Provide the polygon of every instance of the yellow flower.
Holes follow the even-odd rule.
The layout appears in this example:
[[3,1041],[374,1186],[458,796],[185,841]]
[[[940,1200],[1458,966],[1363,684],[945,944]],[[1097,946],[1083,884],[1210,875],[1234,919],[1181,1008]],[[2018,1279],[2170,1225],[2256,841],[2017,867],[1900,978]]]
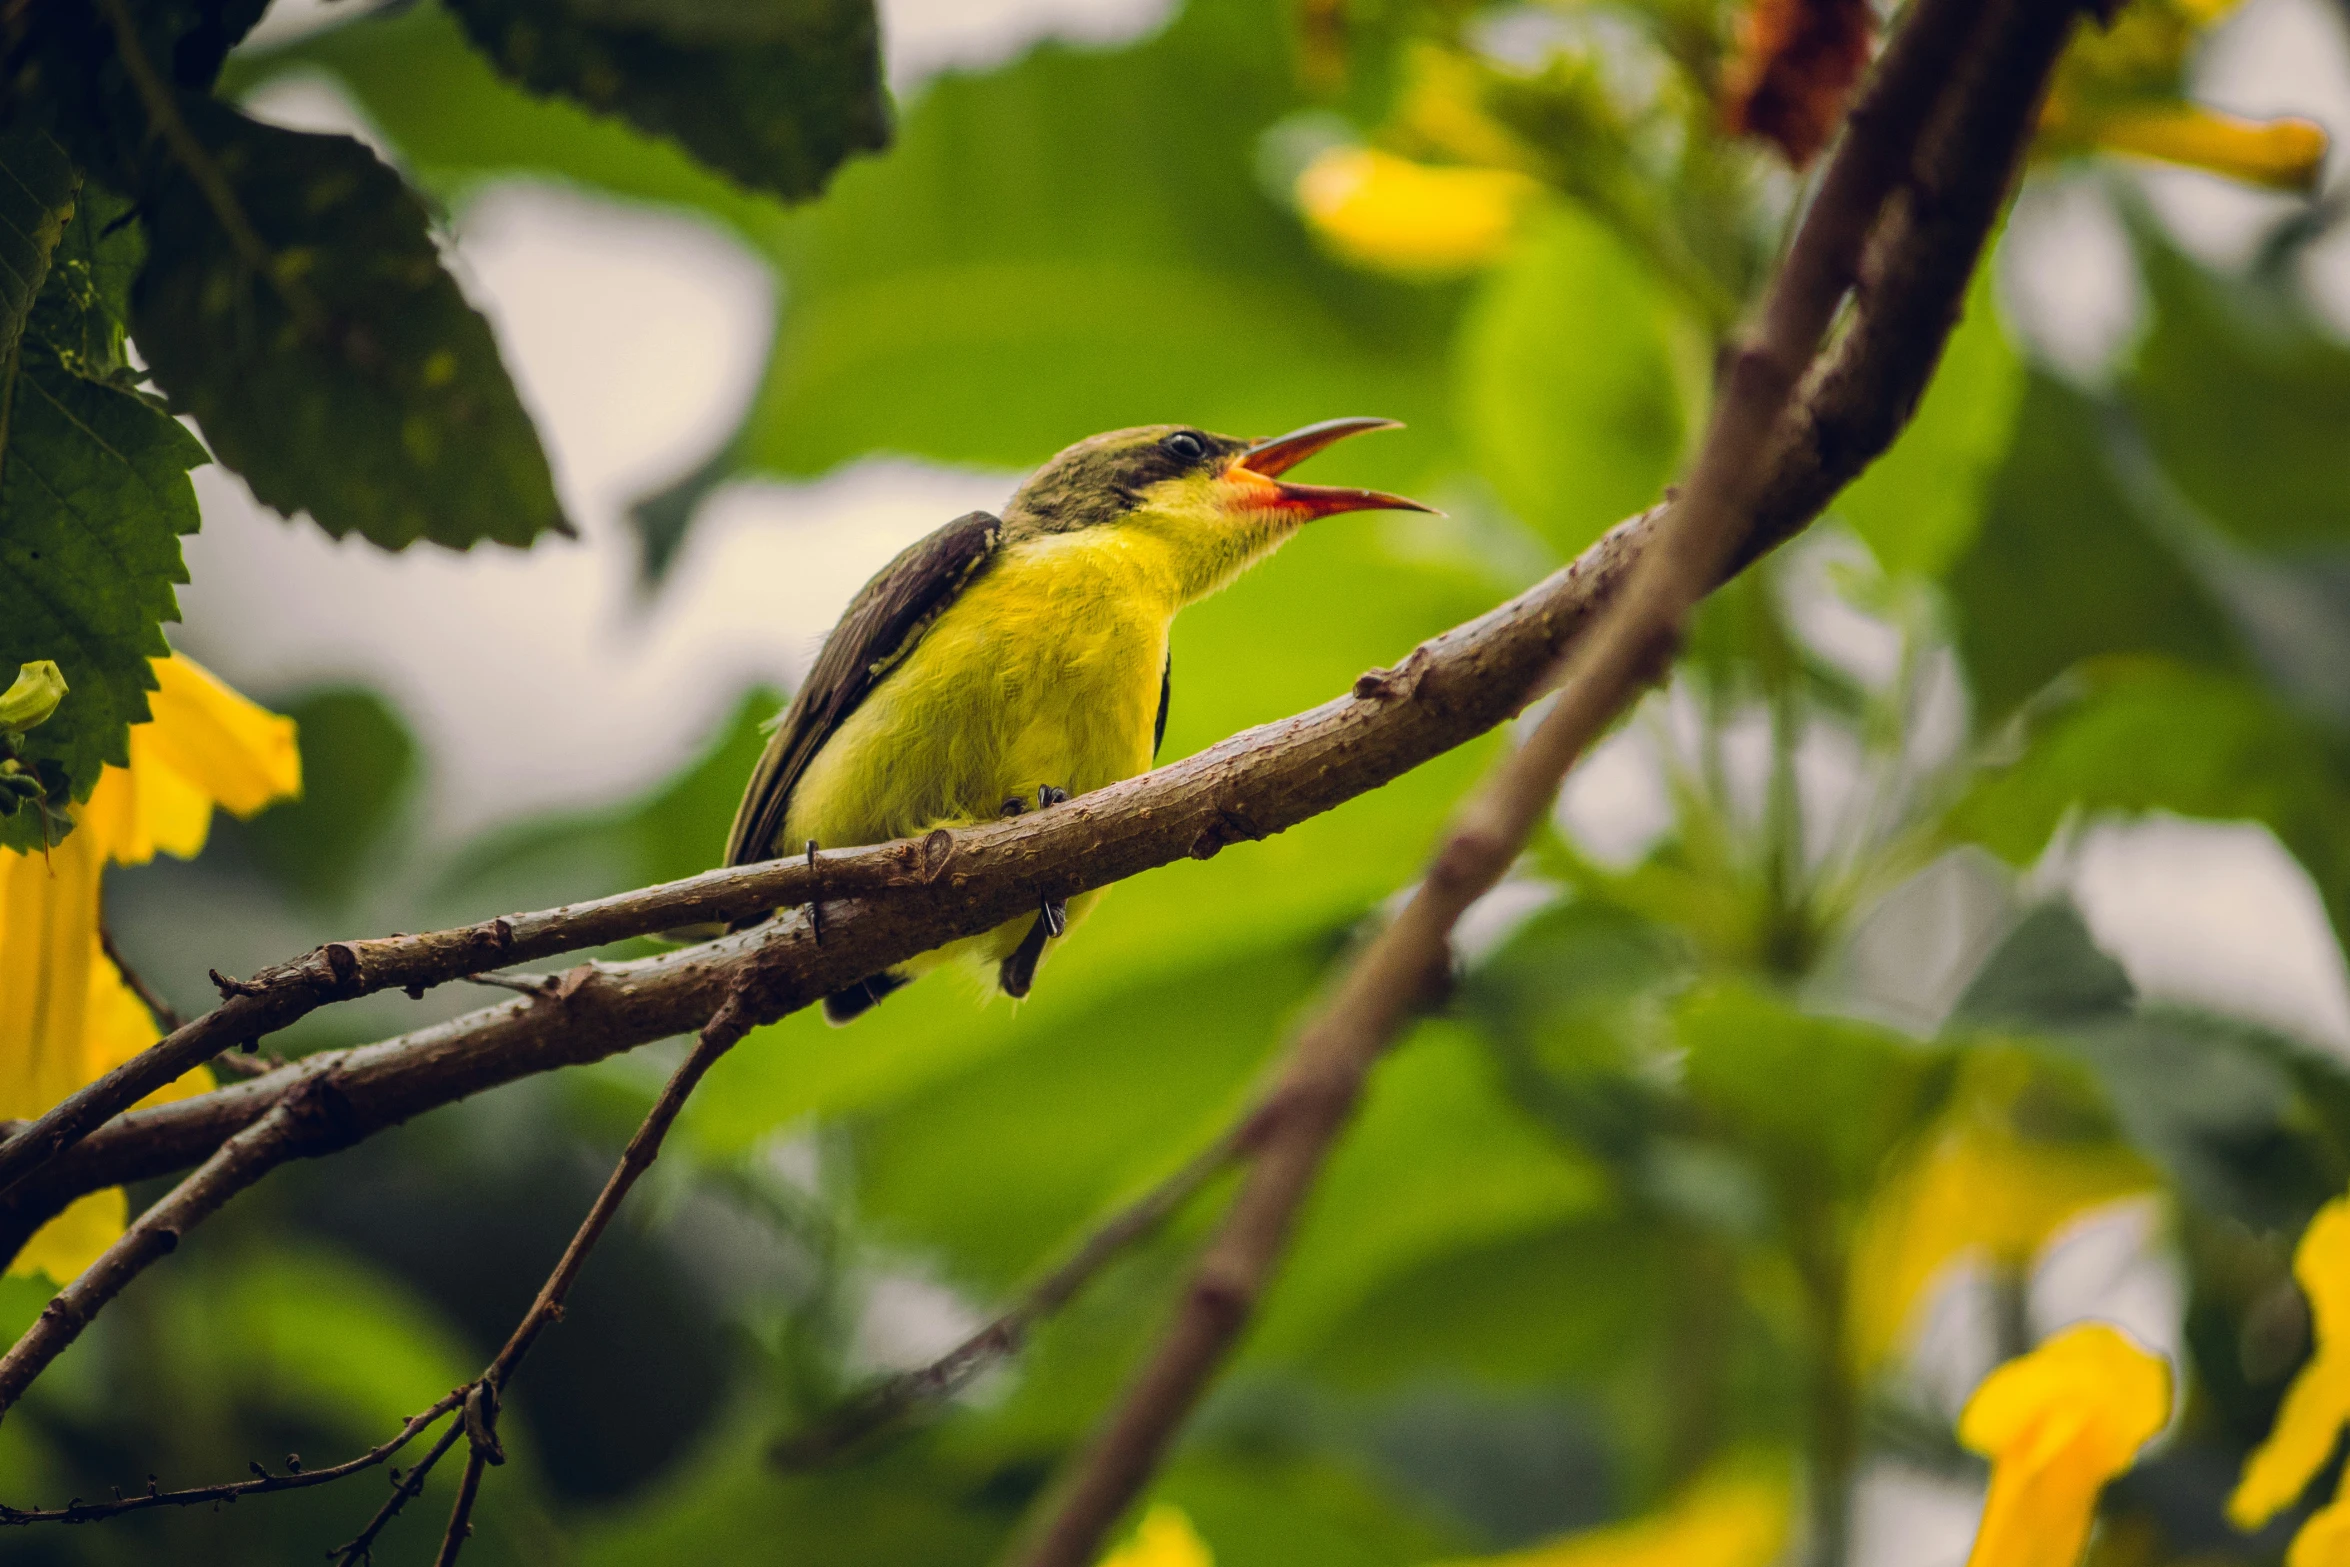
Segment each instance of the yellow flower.
[[[2229,1520],[2246,1532],[2256,1529],[2297,1499],[2331,1453],[2342,1425],[2350,1419],[2350,1199],[2337,1198],[2323,1207],[2309,1224],[2295,1252],[2294,1273],[2309,1304],[2316,1350],[2288,1390],[2271,1433],[2249,1459],[2228,1505]],[[2341,1499],[2311,1519],[2302,1532],[2306,1539],[2326,1521],[2324,1534],[2350,1546],[2350,1522]],[[2311,1560],[2350,1561],[2349,1549]]]
[[2061,1227],[2091,1209],[2158,1189],[2153,1173],[2133,1155],[2110,1144],[2028,1140],[2014,1132],[2007,1110],[2021,1081],[1979,1088],[1947,1117],[1942,1128],[1913,1160],[1879,1190],[1862,1222],[1854,1252],[1851,1317],[1853,1353],[1863,1369],[1894,1351],[1910,1329],[1919,1302],[1946,1269],[1974,1258],[2003,1271],[2023,1271]]
[[2104,150],[2197,168],[2244,182],[2304,193],[2316,186],[2328,147],[2327,133],[2316,122],[2293,116],[2261,121],[2218,112],[2190,102],[2185,95],[2187,65],[2203,33],[2235,10],[2239,0],[2138,0],[2104,29],[2085,29],[2064,58],[2045,106],[2040,127],[2043,147],[2059,153]]
[[[144,863],[159,850],[190,858],[202,848],[216,804],[243,817],[300,789],[300,769],[293,724],[248,702],[182,655],[152,661],[160,687],[151,696],[151,720],[129,730],[129,766],[106,768],[72,833],[46,856],[0,850],[0,1118],[33,1116],[155,1041],[159,1033],[147,1011],[102,953],[99,936],[101,879],[106,864]],[[59,1282],[75,1277],[123,1228],[126,1200],[114,1189],[82,1198],[40,1231],[10,1267],[13,1272],[43,1272]],[[205,1084],[194,1073],[151,1097],[158,1101],[200,1091]]]
[[1364,264],[1404,275],[1435,276],[1473,270],[1499,259],[1516,235],[1523,214],[1537,187],[1532,177],[1510,169],[1430,166],[1371,149],[1344,146],[1323,152],[1298,176],[1295,195],[1308,221],[1339,253]]
[[2091,133],[2096,144],[2108,150],[2201,169],[2244,182],[2303,194],[2316,188],[2328,148],[2327,132],[2315,122],[2297,117],[2258,121],[2186,104],[2110,113],[2096,122]]
[[1181,1509],[1163,1502],[1149,1508],[1132,1539],[1103,1559],[1099,1567],[1213,1567],[1213,1556]]
[[2286,1554],[2285,1567],[2343,1567],[2350,1562],[2350,1500],[2338,1500],[2312,1514],[2297,1533]]
[[2099,1494],[2106,1483],[2129,1468],[2138,1452],[2168,1421],[2172,1397],[2169,1365],[2105,1323],[2075,1325],[1993,1372],[1971,1396],[1958,1425],[1960,1442],[1993,1460],[1990,1488],[1968,1567],[2074,1567],[2087,1542]]
[[1744,1470],[1721,1470],[1696,1481],[1664,1510],[1629,1522],[1583,1532],[1521,1551],[1476,1560],[1475,1567],[1768,1567],[1784,1553],[1790,1529],[1791,1498],[1788,1480]]

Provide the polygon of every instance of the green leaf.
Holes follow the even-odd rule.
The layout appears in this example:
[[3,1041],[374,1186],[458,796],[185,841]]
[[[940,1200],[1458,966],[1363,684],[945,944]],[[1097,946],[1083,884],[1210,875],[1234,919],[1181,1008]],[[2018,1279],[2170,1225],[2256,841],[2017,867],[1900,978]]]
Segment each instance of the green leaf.
[[2312,1134],[2324,1125],[2326,1081],[2343,1087],[2339,1066],[2258,1027],[2170,1007],[2141,1006],[2122,967],[2098,947],[2084,920],[2069,902],[2053,901],[2030,910],[1992,951],[1953,1011],[1948,1029],[1954,1039],[1985,1030],[2004,1045],[2019,1037],[2034,1051],[2090,1073],[2125,1137],[2166,1172],[2188,1200],[2258,1228],[2290,1227],[2339,1186],[2339,1152]]
[[2135,998],[2135,989],[2121,965],[2099,949],[2082,918],[2069,902],[2053,901],[2034,908],[2007,933],[1973,977],[1951,1011],[1952,1028],[2062,1028],[2109,1020],[2127,1013]]
[[1983,265],[1970,289],[1962,321],[1950,338],[1914,417],[1897,439],[1835,502],[1835,512],[1862,537],[1887,572],[1940,576],[1967,548],[1980,528],[1994,479],[2013,439],[2027,378],[2024,364],[2006,338],[1994,304],[1991,266]]
[[51,256],[72,217],[80,176],[59,146],[41,132],[21,132],[0,136],[0,355],[0,360],[13,355],[50,266]]
[[2237,660],[2232,635],[2207,590],[2137,516],[2111,469],[2097,410],[2083,395],[2049,376],[2034,374],[2025,388],[2013,443],[1993,488],[1981,531],[1948,574],[1959,642],[1981,720],[1995,720],[2079,661],[2101,653],[2158,652],[2198,664],[2229,665]]
[[0,1276],[0,1335],[7,1335],[12,1343],[30,1328],[58,1289],[44,1274]]
[[[859,1209],[893,1239],[921,1244],[949,1262],[955,1277],[991,1286],[1009,1285],[1044,1263],[1107,1208],[1164,1174],[1213,1136],[1279,1043],[1282,1015],[1308,992],[1315,972],[1311,957],[1293,946],[1148,978],[1052,1027],[1019,1029],[1006,1049],[864,1120],[857,1144]],[[950,990],[945,1000],[968,1015],[971,1000]]]
[[1470,1032],[1455,1025],[1431,1022],[1376,1068],[1362,1107],[1309,1202],[1280,1280],[1261,1310],[1250,1354],[1290,1363],[1314,1354],[1333,1329],[1376,1291],[1448,1257],[1474,1253],[1603,1214],[1611,1202],[1609,1183],[1593,1163],[1556,1143],[1510,1098],[1490,1056]]
[[1511,259],[1487,279],[1463,326],[1457,372],[1459,418],[1479,468],[1513,510],[1563,555],[1572,555],[1622,518],[1655,502],[1679,459],[1685,432],[1668,346],[1666,306],[1649,274],[1613,234],[1580,209],[1568,207],[1549,213]]
[[1405,1567],[1456,1553],[1471,1542],[1456,1535],[1449,1536],[1409,1510],[1393,1487],[1372,1485],[1369,1478],[1307,1453],[1266,1453],[1229,1449],[1188,1452],[1168,1467],[1152,1495],[1184,1509],[1220,1567]]
[[2350,797],[2337,759],[2312,729],[2245,681],[2149,662],[2128,662],[2096,669],[2083,696],[2038,719],[2019,758],[1980,777],[1944,823],[1951,836],[1976,841],[2015,864],[2033,861],[2069,813],[2163,811],[2216,820],[2252,820],[2266,824],[2311,874],[2338,932],[2350,930]]
[[2051,1048],[2088,1066],[2103,1088],[2125,1136],[2165,1170],[2184,1197],[2206,1209],[2262,1229],[2288,1229],[2339,1188],[2337,1174],[2307,1136],[2310,1123],[2289,1064],[2295,1048],[2248,1025],[2177,1010],[2152,1009],[2059,1035]]
[[[48,657],[60,664],[70,692],[51,719],[25,737],[18,750],[27,763],[55,769],[71,799],[87,799],[105,764],[128,762],[127,728],[149,717],[150,658],[169,652],[160,625],[179,618],[173,584],[187,580],[178,540],[200,520],[188,470],[208,460],[200,444],[132,383],[121,354],[122,287],[139,251],[135,229],[105,233],[124,205],[87,185],[58,244],[1,392],[6,443],[0,446],[0,668]],[[32,849],[62,825],[63,797],[52,797],[48,816],[29,808],[0,819],[0,846]]]
[[280,885],[314,904],[337,905],[351,895],[406,793],[417,767],[416,743],[396,713],[374,692],[357,688],[333,688],[305,694],[280,709],[299,726],[304,787],[301,797],[273,807],[253,821],[229,830],[249,844],[257,861]]
[[2341,437],[2350,424],[2350,350],[2327,334],[2298,302],[2273,285],[2231,282],[2208,272],[2150,233],[2141,237],[2141,269],[2152,298],[2154,324],[2122,389],[2164,471],[2206,516],[2243,541],[2272,548],[2350,542],[2350,450]]
[[1445,1253],[1384,1281],[1334,1321],[1306,1364],[1318,1377],[1351,1388],[1380,1388],[1438,1379],[1468,1379],[1501,1386],[1601,1382],[1631,1356],[1650,1348],[1670,1317],[1674,1277],[1666,1255],[1668,1231],[1644,1217],[1639,1222],[1610,1217]]
[[881,84],[877,25],[871,0],[451,0],[451,7],[473,39],[506,75],[534,92],[560,94],[680,143],[701,160],[750,186],[796,200],[814,196],[845,157],[886,147],[890,129]]
[[1861,1199],[1870,1190],[1886,1156],[1915,1128],[1931,1101],[1937,1055],[1876,1024],[1810,1015],[1756,989],[1719,983],[1693,992],[1675,1011],[1675,1036],[1686,1046],[1685,1087],[1716,1132],[1787,1184],[1830,1198]]
[[461,550],[483,539],[520,546],[547,531],[568,532],[536,434],[501,364],[489,329],[441,267],[422,204],[365,146],[347,137],[303,134],[260,124],[219,104],[187,98],[180,108],[234,197],[234,212],[217,206],[194,177],[172,165],[155,176],[143,204],[151,251],[132,294],[134,336],[175,409],[195,416],[220,459],[244,477],[259,500],[289,515],[306,511],[332,536],[355,532],[390,550],[424,538]]

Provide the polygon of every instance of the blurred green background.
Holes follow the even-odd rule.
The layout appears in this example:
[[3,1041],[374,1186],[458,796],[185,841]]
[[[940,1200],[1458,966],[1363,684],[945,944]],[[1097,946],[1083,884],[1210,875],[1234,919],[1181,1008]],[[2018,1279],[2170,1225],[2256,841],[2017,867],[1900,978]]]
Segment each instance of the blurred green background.
[[[1816,531],[1714,600],[1681,667],[1571,783],[1553,827],[1463,933],[1458,993],[1380,1068],[1260,1321],[1153,1492],[1185,1509],[1224,1567],[1381,1567],[1497,1553],[1652,1509],[1724,1464],[1808,1479],[1815,1535],[1852,1563],[1962,1560],[1982,1479],[1950,1421],[1986,1369],[2080,1315],[2109,1316],[2176,1361],[2186,1393],[2174,1431],[2106,1506],[2132,1561],[2274,1560],[2286,1538],[2231,1535],[2217,1508],[2309,1342],[2286,1266],[2300,1224],[2350,1177],[2350,307],[2344,205],[2054,149],[2031,176],[1914,429]],[[1172,418],[1248,435],[1364,412],[1410,428],[1333,454],[1322,477],[1416,493],[1449,513],[1324,524],[1177,625],[1168,758],[1311,704],[1533,581],[1657,494],[1702,422],[1710,356],[1775,251],[1798,183],[1767,148],[1721,137],[1712,103],[1736,9],[1705,4],[908,4],[884,8],[899,139],[802,209],[750,197],[663,144],[501,83],[435,4],[279,13],[231,60],[229,88],[266,118],[363,131],[442,204],[456,269],[493,320],[587,539],[518,553],[384,555],[275,520],[214,470],[176,643],[301,723],[307,798],[219,832],[202,860],[114,873],[109,910],[130,955],[176,999],[324,938],[433,925],[628,888],[710,866],[769,717],[849,593],[895,549],[1092,430]],[[469,1560],[596,1565],[754,1560],[841,1567],[986,1562],[1146,1345],[1213,1201],[1119,1262],[1012,1363],[950,1405],[818,1465],[779,1469],[768,1449],[879,1372],[940,1352],[1235,1113],[1363,920],[1404,884],[1500,739],[1487,739],[1291,832],[1120,886],[1020,1007],[937,977],[846,1030],[795,1016],[722,1063],[521,1376]],[[676,1054],[667,1046],[483,1096],[264,1183],[124,1296],[0,1429],[0,1495],[21,1506],[356,1453],[478,1367],[527,1303]],[[385,1489],[380,1474],[297,1495],[0,1538],[9,1563],[305,1561],[356,1531]],[[1349,240],[1348,209],[1301,211],[1302,175],[1355,146],[1522,179],[1491,242],[1435,266]],[[2164,82],[2247,112],[2350,116],[2345,14],[2322,0],[2256,0],[2168,56]],[[454,988],[322,1012],[274,1044],[290,1053],[389,1035],[485,998]],[[431,1559],[446,1480],[384,1537],[379,1562]],[[1922,1193],[2030,1191],[2012,1216]]]

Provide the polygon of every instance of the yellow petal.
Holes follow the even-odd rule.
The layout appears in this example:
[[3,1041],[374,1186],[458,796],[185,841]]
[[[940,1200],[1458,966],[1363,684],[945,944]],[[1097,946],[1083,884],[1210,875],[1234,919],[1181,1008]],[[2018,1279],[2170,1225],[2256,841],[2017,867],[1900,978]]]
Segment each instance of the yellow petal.
[[[84,1018],[83,1083],[94,1080],[156,1042],[162,1033],[147,1007],[103,953],[92,936],[91,987]],[[217,1085],[208,1066],[199,1066],[140,1100],[135,1109],[165,1103],[203,1092]]]
[[1865,1217],[1854,1249],[1852,1339],[1858,1364],[1870,1367],[1901,1344],[1921,1300],[1946,1269],[1973,1256],[2007,1270],[2024,1268],[2059,1230],[2091,1209],[2153,1191],[2151,1172],[2130,1154],[2108,1146],[2031,1142],[2018,1137],[2001,1121],[1979,1114],[1958,1114],[1910,1165],[1882,1186]]
[[231,813],[247,817],[273,801],[299,793],[301,772],[294,721],[273,713],[242,697],[182,653],[152,662],[160,686],[151,699],[156,756]]
[[2229,1519],[2241,1530],[2255,1530],[2298,1498],[2330,1454],[2342,1425],[2350,1419],[2350,1199],[2337,1198],[2326,1204],[2310,1222],[2295,1252],[2294,1273],[2310,1305],[2316,1351],[2291,1384],[2268,1438],[2250,1456],[2228,1506]]
[[1784,1476],[1720,1470],[1692,1485],[1665,1510],[1625,1523],[1583,1532],[1525,1550],[1476,1560],[1474,1567],[1769,1567],[1784,1553],[1791,1519],[1791,1488]]
[[2073,1567],[2086,1543],[2101,1487],[2130,1466],[2140,1448],[2161,1430],[2170,1413],[2171,1393],[2169,1365],[2106,1324],[2075,1325],[1993,1372],[1971,1397],[1958,1425],[1960,1442],[1992,1459],[1992,1477],[1984,1514],[1969,1560],[1970,1567]]
[[1427,166],[1368,148],[1334,148],[1317,157],[1298,177],[1296,195],[1307,220],[1338,250],[1352,259],[1386,270],[1413,275],[1438,275],[1472,270],[1497,260],[1508,248],[1536,186],[1529,176],[1505,169]]
[[1133,1538],[1101,1561],[1100,1567],[1213,1567],[1213,1556],[1182,1510],[1169,1504],[1156,1503],[1147,1511]]
[[2186,103],[2110,112],[2083,128],[2089,141],[2110,150],[2204,170],[2244,182],[2301,194],[2315,190],[2328,149],[2328,134],[2316,122],[2294,116],[2258,121]]
[[2311,1515],[2296,1534],[2285,1558],[2285,1567],[2350,1567],[2350,1499],[2339,1499]]
[[112,1188],[79,1197],[37,1231],[7,1268],[10,1275],[45,1274],[56,1285],[69,1284],[122,1233],[127,1223],[127,1198],[121,1188]]
[[98,920],[103,841],[96,832],[77,830],[46,855],[0,851],[0,1118],[36,1115],[84,1082],[84,1033]]

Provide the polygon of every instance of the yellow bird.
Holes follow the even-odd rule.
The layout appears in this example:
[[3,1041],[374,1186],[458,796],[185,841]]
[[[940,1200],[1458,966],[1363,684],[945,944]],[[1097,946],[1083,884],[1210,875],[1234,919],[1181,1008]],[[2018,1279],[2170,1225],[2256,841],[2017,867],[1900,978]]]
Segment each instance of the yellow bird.
[[[909,547],[870,581],[845,611],[775,730],[738,808],[726,853],[728,865],[915,836],[1042,808],[1148,770],[1163,736],[1171,691],[1169,631],[1178,610],[1226,585],[1313,518],[1363,509],[1432,510],[1382,491],[1288,483],[1280,475],[1339,439],[1396,422],[1347,417],[1254,443],[1183,426],[1151,426],[1099,434],[1063,450],[1019,488],[1001,516],[971,512]],[[950,955],[989,963],[1004,994],[1025,997],[1044,954],[1100,895],[1091,893],[1020,918],[826,997],[826,1017],[843,1024]]]

